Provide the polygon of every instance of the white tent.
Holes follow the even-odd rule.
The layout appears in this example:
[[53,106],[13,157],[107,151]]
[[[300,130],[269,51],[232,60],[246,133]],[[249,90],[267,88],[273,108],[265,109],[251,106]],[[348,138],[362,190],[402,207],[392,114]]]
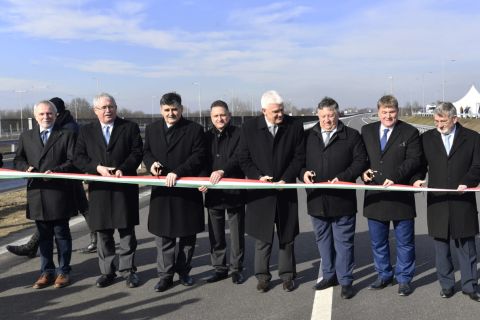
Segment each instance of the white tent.
[[464,97],[457,101],[453,103],[457,110],[457,114],[461,114],[479,116],[480,100],[480,94],[473,84],[470,89]]

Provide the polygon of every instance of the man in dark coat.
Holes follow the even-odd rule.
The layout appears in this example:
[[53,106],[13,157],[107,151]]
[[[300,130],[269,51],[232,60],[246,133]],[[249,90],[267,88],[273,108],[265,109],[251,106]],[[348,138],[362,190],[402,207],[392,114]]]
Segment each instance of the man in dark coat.
[[[399,284],[398,292],[399,296],[408,296],[412,291],[411,283],[415,270],[415,250],[414,231],[415,205],[414,194],[410,192],[393,192],[388,191],[366,191],[364,202],[364,216],[368,218],[368,223],[375,266],[378,276],[375,282],[370,285],[369,289],[375,290],[382,289],[393,282],[394,275]],[[369,160],[369,169],[362,174],[363,180],[367,183],[382,185],[387,187],[393,184],[411,184],[413,175],[420,169],[422,154],[418,130],[410,125],[398,120],[398,102],[396,98],[390,95],[381,97],[377,104],[379,121],[363,126],[361,131],[363,140],[366,147]],[[392,222],[395,232],[397,254],[395,274],[390,261],[389,233],[390,222]]]
[[[72,240],[69,227],[69,219],[74,213],[72,193],[73,188],[70,181],[42,179],[29,179],[27,186],[27,218],[35,221],[39,234],[39,242],[41,262],[41,275],[33,286],[37,290],[53,284],[57,289],[66,286],[70,283],[69,273],[71,269],[70,264],[72,248]],[[41,101],[34,106],[34,113],[38,126],[21,134],[14,162],[15,169],[20,171],[49,173],[54,172],[70,172],[74,169],[72,163],[74,155],[75,139],[74,134],[54,126],[57,111],[54,104],[49,101]],[[54,238],[57,245],[59,266],[56,271],[53,259],[53,242]]]
[[[90,228],[98,233],[98,252],[101,275],[96,282],[97,287],[105,287],[113,283],[116,276],[114,232],[117,228],[120,238],[119,261],[118,269],[126,281],[127,286],[131,288],[139,286],[139,281],[134,260],[137,243],[134,226],[139,224],[139,190],[137,185],[97,182],[89,182],[89,220]],[[130,121],[117,117],[117,106],[114,98],[110,94],[102,93],[94,97],[93,106],[98,120],[83,126],[80,130],[75,151],[75,166],[83,172],[108,177],[137,176],[136,171],[142,160],[142,149],[143,145],[138,125]]]
[[[196,241],[196,234],[204,231],[204,211],[202,194],[195,189],[189,188],[174,188],[177,179],[181,177],[199,176],[204,164],[206,151],[203,136],[203,129],[200,125],[182,117],[183,108],[180,95],[176,93],[167,93],[162,96],[160,103],[162,119],[153,123],[146,128],[145,135],[144,162],[149,171],[155,176],[166,175],[166,182],[165,187],[152,187],[149,212],[148,227],[149,231],[155,235],[159,280],[154,289],[158,292],[162,292],[173,286],[173,279],[175,272],[179,274],[180,282],[185,286],[193,286],[193,280],[189,274]],[[179,250],[175,260],[175,254],[176,238],[179,238]]]
[[[454,294],[455,276],[450,244],[455,248],[460,266],[462,288],[462,292],[475,301],[480,302],[478,291],[477,260],[475,237],[479,232],[478,214],[475,193],[471,192],[427,192],[427,222],[429,235],[434,238],[435,258],[438,279],[441,286],[440,296],[447,299]],[[433,113],[436,128],[425,132],[421,137],[426,162],[425,171],[419,178],[423,179],[428,166],[428,186],[434,188],[456,189],[460,191],[470,187],[476,187],[480,180],[480,138],[478,133],[464,127],[457,121],[456,110],[453,104],[449,102],[441,102],[436,108]],[[416,180],[414,186],[421,186],[425,185],[425,180]]]
[[[229,269],[226,262],[225,210],[227,214],[230,233],[230,268],[232,272],[232,282],[238,284],[245,280],[242,274],[244,255],[244,236],[245,194],[244,190],[228,190],[212,189],[207,191],[207,187],[201,187],[200,191],[205,192],[205,205],[208,209],[208,220],[211,260],[215,271],[206,281],[210,283],[227,278]],[[209,175],[211,183],[216,184],[223,178],[245,178],[244,174],[240,168],[236,152],[240,138],[240,129],[230,124],[231,117],[227,104],[223,101],[219,100],[212,103],[210,115],[213,127],[205,133],[205,138],[207,151],[206,172],[201,175]]]
[[[74,133],[76,138],[79,129],[78,125],[71,115],[69,111],[65,109],[64,101],[61,98],[55,97],[50,99],[50,100],[55,106],[57,110],[57,114],[55,122],[56,127],[70,131]],[[36,256],[39,244],[39,233],[37,229],[27,243],[19,246],[9,245],[6,248],[8,251],[16,255],[32,258]],[[88,201],[81,181],[71,181],[74,189],[73,197],[74,195],[74,201],[79,212],[85,216],[88,211]],[[81,250],[82,253],[90,253],[96,251],[96,232],[90,232],[90,238],[91,242],[88,246]]]
[[[256,117],[246,122],[243,126],[238,155],[241,168],[249,179],[256,179],[278,183],[295,183],[298,175],[304,164],[305,158],[303,125],[284,114],[283,100],[276,91],[268,91],[262,95],[261,101],[263,116]],[[294,238],[299,233],[297,191],[293,189],[287,190],[267,189],[269,190],[248,190],[247,195],[247,203],[245,227],[247,233],[256,238],[255,251],[255,274],[258,279],[257,290],[261,292],[268,291],[271,278],[269,267],[275,225],[279,241],[279,275],[283,282],[283,290],[290,291],[295,289],[294,280],[296,274],[294,252]]]
[[[307,205],[308,213],[311,217],[318,249],[321,256],[322,280],[315,285],[315,289],[322,290],[340,283],[342,298],[349,299],[353,297],[354,240],[357,205],[356,190],[322,189],[307,189]],[[330,98],[326,97],[318,104],[317,113],[320,122],[308,131],[306,141],[306,165],[300,174],[301,179],[308,184],[316,182],[329,182],[334,183],[338,181],[354,182],[368,166],[366,150],[360,135],[357,131],[344,125],[339,119],[339,108],[337,102]]]

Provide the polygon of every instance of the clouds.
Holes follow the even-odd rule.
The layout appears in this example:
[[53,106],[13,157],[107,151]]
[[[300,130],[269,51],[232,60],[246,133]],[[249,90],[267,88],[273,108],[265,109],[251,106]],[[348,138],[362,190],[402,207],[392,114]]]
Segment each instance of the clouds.
[[[26,40],[34,38],[56,47],[61,41],[75,44],[78,51],[44,57],[44,62],[83,74],[95,74],[147,82],[156,79],[189,83],[201,79],[205,97],[215,96],[219,80],[222,86],[236,85],[255,95],[266,87],[274,87],[284,92],[300,105],[309,104],[320,95],[331,95],[351,105],[373,102],[390,87],[388,75],[394,75],[396,91],[402,101],[418,94],[418,79],[423,73],[432,72],[431,78],[440,77],[442,60],[451,57],[464,62],[455,64],[456,72],[449,70],[451,88],[461,90],[479,79],[477,54],[480,45],[476,40],[476,30],[480,29],[479,5],[471,1],[363,1],[351,0],[333,4],[321,1],[243,1],[239,4],[222,1],[203,2],[183,1],[178,3],[147,1],[125,1],[103,2],[82,0],[78,1],[29,1],[11,0],[6,2],[0,15],[0,35],[18,35]],[[459,77],[465,71],[469,78]],[[439,88],[429,90],[434,94]]]

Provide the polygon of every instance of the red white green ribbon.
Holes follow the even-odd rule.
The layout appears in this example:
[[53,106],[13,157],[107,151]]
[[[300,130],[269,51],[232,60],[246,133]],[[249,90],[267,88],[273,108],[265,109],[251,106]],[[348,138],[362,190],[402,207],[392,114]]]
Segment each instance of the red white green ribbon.
[[[205,186],[210,189],[331,189],[364,190],[396,191],[415,192],[460,192],[453,189],[429,188],[395,184],[388,187],[377,185],[367,185],[355,183],[345,182],[328,183],[328,182],[309,184],[299,183],[289,183],[281,184],[256,180],[224,178],[220,180],[217,184],[210,183],[208,177],[182,177],[177,180],[175,187],[192,188],[197,188],[201,186]],[[24,172],[6,169],[0,169],[0,179],[21,179],[26,178],[49,179],[61,179],[102,182],[158,186],[165,186],[165,176],[154,177],[152,176],[124,176],[120,178],[114,177],[105,177],[97,175],[65,173],[49,173],[49,174],[33,172]],[[473,192],[480,191],[480,188],[469,188],[461,192]]]

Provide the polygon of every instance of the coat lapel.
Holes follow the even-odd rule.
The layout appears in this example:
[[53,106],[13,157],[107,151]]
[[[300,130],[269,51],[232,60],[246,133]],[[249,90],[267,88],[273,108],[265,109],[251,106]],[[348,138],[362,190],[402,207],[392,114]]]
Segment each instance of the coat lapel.
[[[107,150],[110,150],[115,144],[118,139],[121,135],[121,133],[124,129],[124,123],[121,119],[117,117],[115,120],[113,128],[109,142],[108,147],[107,145]],[[102,138],[103,136],[103,131],[102,133]]]
[[[399,136],[400,134],[401,128],[403,124],[401,121],[397,121],[397,122],[393,129],[382,153],[383,154],[385,154],[390,147],[391,146],[393,145]],[[380,147],[380,136],[379,136],[378,143]],[[379,130],[381,129],[378,129],[377,134],[378,135],[380,135],[380,134]]]
[[444,157],[448,157],[441,135],[436,129],[434,129],[432,143],[436,145],[436,149],[444,151],[442,153]]
[[95,121],[93,126],[93,130],[92,135],[93,135],[93,139],[92,143],[96,143],[102,152],[103,154],[105,151],[107,146],[106,145],[105,139],[103,133],[101,124],[99,121]]
[[173,129],[174,131],[171,138],[169,143],[168,146],[167,152],[177,145],[178,141],[185,135],[186,127],[186,123],[183,117],[182,117],[179,122],[174,125],[175,127],[169,129]]
[[456,131],[454,137],[452,146],[450,152],[449,157],[451,157],[459,148],[466,140],[466,137],[464,133],[463,127],[459,124],[457,124],[456,127]]
[[63,132],[62,131],[55,128],[53,128],[48,139],[46,144],[43,148],[40,157],[40,159],[44,157],[47,153],[49,150],[63,134]]

